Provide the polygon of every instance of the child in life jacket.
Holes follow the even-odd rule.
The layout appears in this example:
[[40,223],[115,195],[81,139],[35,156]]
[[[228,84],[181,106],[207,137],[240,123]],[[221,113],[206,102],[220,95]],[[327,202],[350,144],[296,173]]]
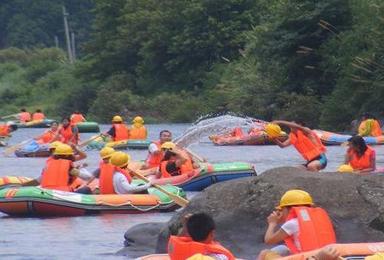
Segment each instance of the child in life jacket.
[[188,176],[192,176],[194,171],[193,163],[188,154],[184,151],[178,148],[174,143],[170,142],[166,142],[161,145],[161,149],[163,150],[164,156],[161,162],[159,167],[159,171],[156,177],[159,178],[168,178],[173,176],[177,176],[183,174],[187,174]]
[[284,245],[275,246],[271,250],[282,256],[286,256],[292,254],[314,250],[330,244],[336,243],[335,234],[332,223],[327,213],[324,209],[317,207],[313,207],[313,201],[311,195],[302,190],[288,190],[282,197],[276,211],[272,212],[268,218],[268,227],[264,238],[265,244],[274,245],[284,242]]
[[171,236],[168,245],[168,253],[171,260],[183,260],[195,255],[198,254],[209,256],[215,259],[228,260],[234,260],[235,258],[231,252],[214,239],[215,223],[211,216],[204,213],[199,213],[188,216],[185,220],[184,229],[185,229],[182,236]]

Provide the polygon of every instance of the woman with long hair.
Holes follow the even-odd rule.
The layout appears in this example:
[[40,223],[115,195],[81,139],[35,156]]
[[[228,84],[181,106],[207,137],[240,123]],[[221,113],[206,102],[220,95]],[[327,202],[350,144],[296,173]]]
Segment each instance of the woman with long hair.
[[358,135],[352,137],[348,140],[349,142],[349,147],[346,154],[345,159],[345,164],[349,164],[353,169],[354,172],[359,173],[365,173],[374,171],[376,168],[376,161],[375,150],[367,145],[362,137]]

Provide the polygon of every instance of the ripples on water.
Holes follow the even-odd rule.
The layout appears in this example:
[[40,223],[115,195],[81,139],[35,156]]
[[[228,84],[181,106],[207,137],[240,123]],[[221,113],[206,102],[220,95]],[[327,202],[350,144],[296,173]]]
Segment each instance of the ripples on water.
[[[112,255],[123,246],[123,235],[127,229],[139,223],[152,222],[163,222],[169,219],[174,213],[163,213],[132,215],[107,215],[80,217],[43,219],[23,218],[11,218],[0,214],[0,259],[92,259],[128,259],[124,257]],[[190,149],[212,162],[239,161],[245,161],[253,164],[259,173],[271,168],[282,166],[297,165],[304,162],[293,148],[280,149],[276,146],[228,146],[222,147],[212,145],[206,137],[212,133],[204,135],[200,134],[201,142],[192,144]],[[1,170],[0,176],[10,175],[35,177],[39,175],[46,159],[5,157],[1,154],[0,159]],[[165,129],[171,130],[175,137],[181,135],[191,125],[187,124],[170,124],[168,125],[148,125],[149,139],[157,139],[159,131]],[[338,146],[328,147],[327,155],[329,160],[327,170],[334,171],[343,160],[345,148]],[[11,145],[40,134],[45,129],[20,129],[14,133],[10,143]],[[89,151],[87,160],[90,170],[96,169],[98,162],[98,151]],[[384,146],[376,146],[378,166],[384,166],[383,160]],[[146,157],[146,151],[129,151],[134,160],[140,160]],[[93,134],[82,134],[82,140],[89,138]],[[106,130],[109,126],[103,126],[102,130]],[[210,125],[213,121],[201,124]]]

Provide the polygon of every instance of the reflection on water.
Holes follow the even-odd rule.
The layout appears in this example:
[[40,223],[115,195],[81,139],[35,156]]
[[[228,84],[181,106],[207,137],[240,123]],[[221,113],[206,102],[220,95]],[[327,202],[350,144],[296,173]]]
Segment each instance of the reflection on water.
[[[127,259],[126,257],[112,255],[123,246],[124,234],[127,229],[139,223],[167,221],[174,213],[163,213],[132,215],[107,215],[80,217],[39,219],[27,218],[10,218],[0,214],[1,231],[0,236],[0,259],[88,259],[94,258],[113,259]],[[293,148],[280,149],[276,146],[228,146],[222,147],[213,145],[203,138],[200,143],[195,143],[190,146],[191,150],[213,162],[236,161],[245,161],[253,164],[259,173],[274,167],[300,164],[304,162]],[[1,169],[0,176],[9,175],[38,177],[46,159],[5,157],[1,156],[0,161]],[[170,125],[148,125],[150,139],[157,139],[159,131],[165,129],[170,129],[175,136],[181,136],[190,124],[172,124]],[[334,171],[342,161],[346,148],[338,146],[328,147],[327,155],[329,160],[327,170]],[[20,129],[14,133],[9,143],[13,144],[37,135],[41,133],[44,129]],[[89,151],[87,160],[90,170],[96,169],[98,162],[98,151]],[[146,151],[134,150],[129,152],[134,160],[146,159]],[[384,146],[376,146],[378,166],[383,166]],[[82,140],[89,138],[93,134],[82,134]],[[106,131],[107,126],[101,128]]]

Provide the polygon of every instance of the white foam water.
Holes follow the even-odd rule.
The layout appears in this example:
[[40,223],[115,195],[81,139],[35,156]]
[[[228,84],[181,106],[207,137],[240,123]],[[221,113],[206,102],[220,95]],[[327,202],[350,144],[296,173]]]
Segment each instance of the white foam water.
[[214,134],[223,134],[227,133],[236,127],[247,128],[261,128],[268,122],[249,117],[244,117],[238,116],[231,114],[222,115],[210,118],[199,119],[189,128],[180,136],[173,141],[180,146],[185,147],[189,146],[191,144],[198,142],[203,138],[207,137]]

